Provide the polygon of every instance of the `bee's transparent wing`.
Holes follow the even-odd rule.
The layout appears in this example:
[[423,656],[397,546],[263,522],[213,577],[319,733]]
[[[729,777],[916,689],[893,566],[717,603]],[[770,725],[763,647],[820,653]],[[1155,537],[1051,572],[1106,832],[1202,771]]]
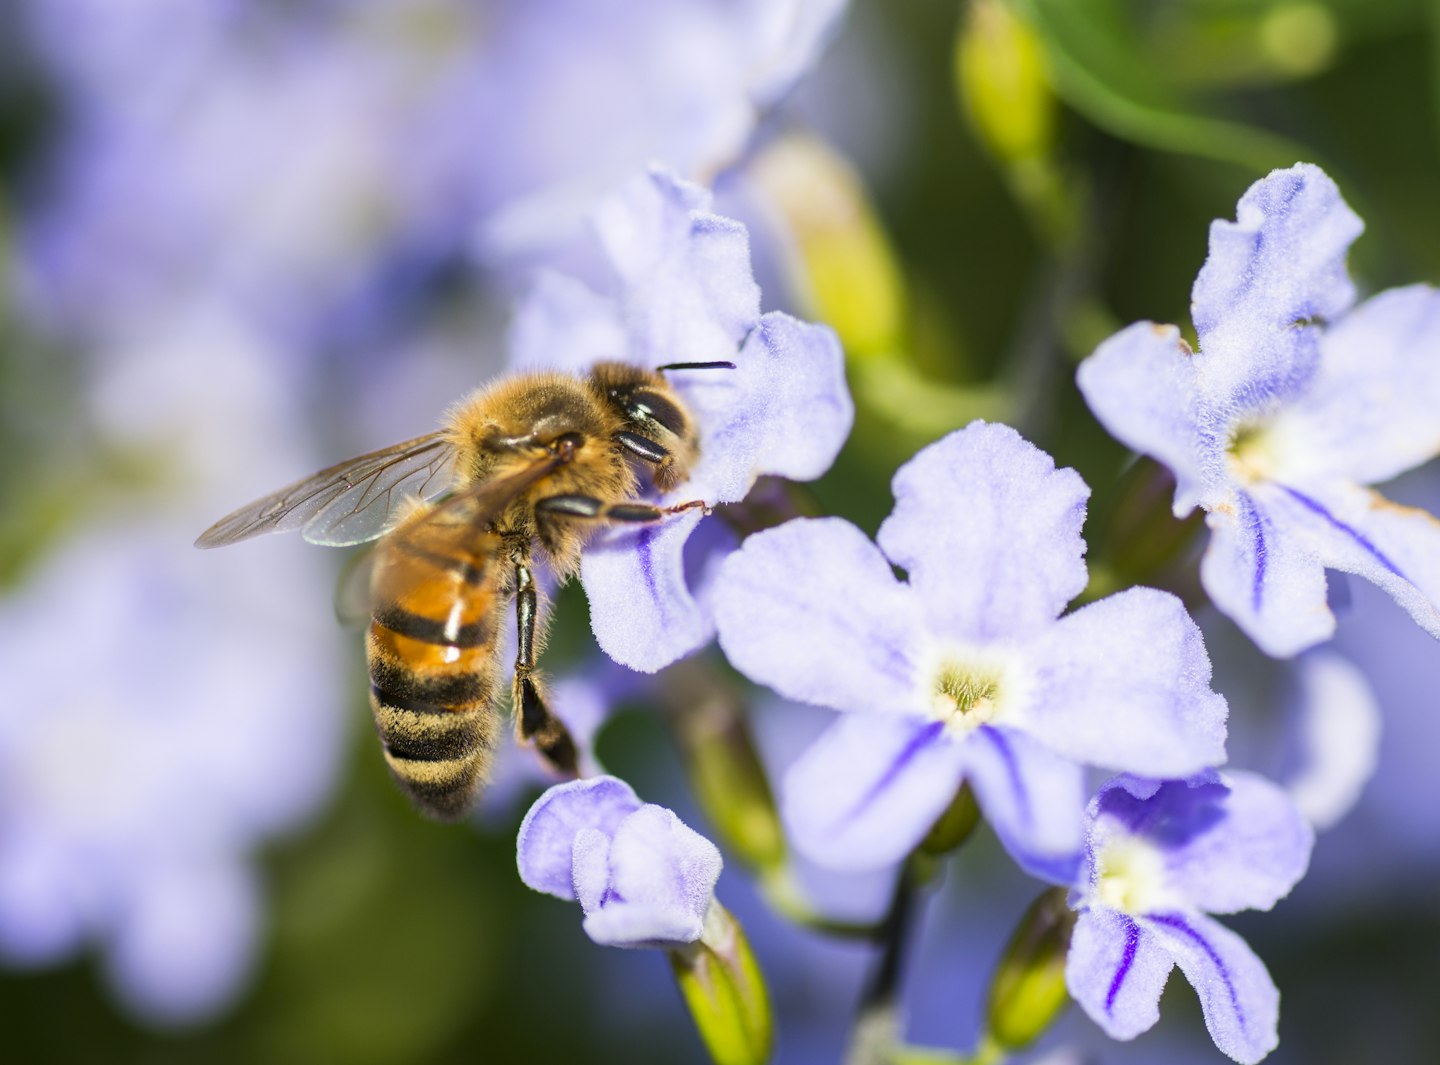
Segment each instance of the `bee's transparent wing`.
[[375,539],[390,529],[405,513],[407,501],[437,497],[453,487],[455,449],[442,433],[433,433],[339,463],[235,511],[214,524],[195,541],[196,547],[209,548],[231,544],[265,533],[301,529],[305,540],[325,546],[348,546]]
[[369,622],[372,610],[371,591],[372,580],[377,562],[377,544],[373,542],[361,547],[345,561],[337,581],[333,604],[337,620],[349,629],[362,627]]

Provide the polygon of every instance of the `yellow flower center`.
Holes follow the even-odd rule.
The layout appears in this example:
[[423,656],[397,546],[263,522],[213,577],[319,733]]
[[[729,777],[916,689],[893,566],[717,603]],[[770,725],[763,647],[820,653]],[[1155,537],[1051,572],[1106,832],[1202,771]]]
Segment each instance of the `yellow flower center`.
[[1276,437],[1268,423],[1261,422],[1241,426],[1236,430],[1228,451],[1228,459],[1231,472],[1242,484],[1250,485],[1273,478],[1279,465],[1279,458]]
[[1094,897],[1102,906],[1132,915],[1137,915],[1164,909],[1170,892],[1167,881],[1164,859],[1159,850],[1145,840],[1122,834],[1106,842],[1097,854]]
[[951,729],[966,732],[993,719],[996,714],[1001,690],[1001,670],[994,665],[946,657],[940,663],[933,680],[932,711],[936,719],[945,722]]

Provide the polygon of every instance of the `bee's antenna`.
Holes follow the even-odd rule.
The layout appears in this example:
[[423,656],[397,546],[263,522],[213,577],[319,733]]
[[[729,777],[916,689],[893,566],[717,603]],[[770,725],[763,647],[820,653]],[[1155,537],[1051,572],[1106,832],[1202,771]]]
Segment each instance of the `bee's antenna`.
[[696,362],[680,362],[662,365],[656,368],[659,372],[674,370],[713,369],[735,369],[736,365],[731,361],[722,361]]

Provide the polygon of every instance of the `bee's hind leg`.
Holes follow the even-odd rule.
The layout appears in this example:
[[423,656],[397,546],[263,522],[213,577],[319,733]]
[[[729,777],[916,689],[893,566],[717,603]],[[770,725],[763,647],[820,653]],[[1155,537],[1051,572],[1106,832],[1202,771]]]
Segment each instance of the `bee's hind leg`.
[[577,774],[577,753],[573,740],[564,725],[550,710],[543,693],[543,687],[535,671],[538,600],[533,574],[524,560],[514,559],[518,650],[514,671],[513,705],[521,741],[530,742],[560,772],[572,776]]

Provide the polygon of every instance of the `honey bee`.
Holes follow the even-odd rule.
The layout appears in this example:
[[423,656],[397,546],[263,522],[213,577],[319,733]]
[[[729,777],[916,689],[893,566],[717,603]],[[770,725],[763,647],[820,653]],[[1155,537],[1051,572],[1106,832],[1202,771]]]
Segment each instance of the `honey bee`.
[[656,523],[677,512],[705,505],[698,500],[665,508],[636,498],[642,487],[637,468],[648,468],[651,482],[663,493],[685,482],[698,454],[696,421],[662,374],[677,370],[733,368],[729,362],[675,363],[654,370],[605,361],[583,375],[536,371],[500,378],[450,409],[441,430],[337,464],[235,511],[201,534],[195,546],[211,549],[265,533],[300,529],[307,542],[343,547],[376,540],[369,562],[367,658],[375,723],[391,773],[422,811],[442,821],[460,818],[472,805],[485,781],[501,731],[497,698],[503,610],[514,601],[518,649],[513,673],[512,702],[517,732],[563,774],[575,774],[577,752],[562,722],[550,712],[535,662],[546,624],[532,566],[537,557],[562,579],[577,572],[585,538],[600,523]]

